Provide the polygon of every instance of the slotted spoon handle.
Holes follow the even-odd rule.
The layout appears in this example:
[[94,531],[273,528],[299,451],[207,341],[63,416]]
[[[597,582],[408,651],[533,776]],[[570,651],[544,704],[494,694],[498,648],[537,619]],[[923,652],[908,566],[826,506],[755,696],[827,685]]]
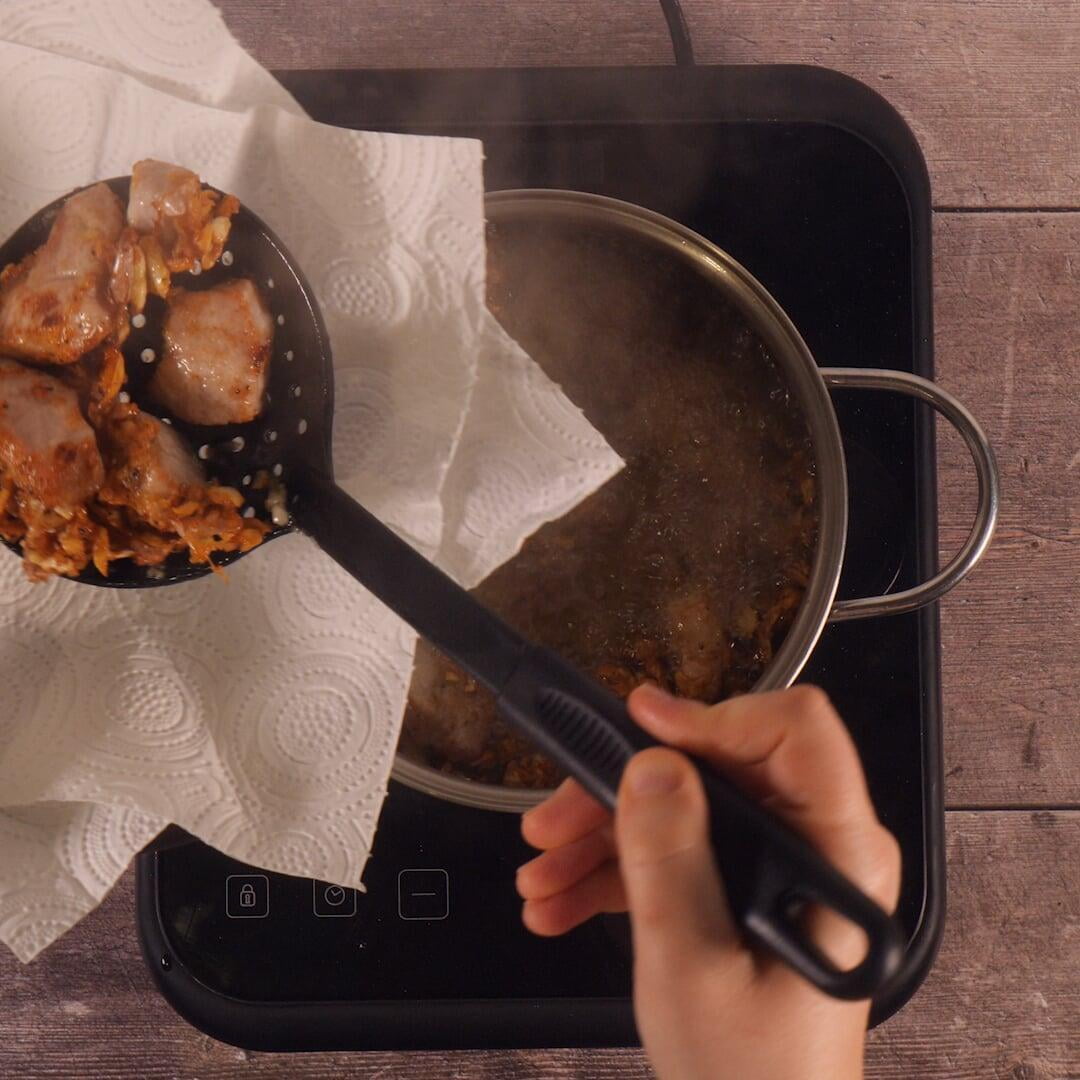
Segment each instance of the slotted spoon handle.
[[[344,568],[430,642],[495,693],[501,715],[528,736],[608,808],[614,808],[622,771],[636,751],[659,744],[631,721],[622,701],[553,653],[531,645],[323,475],[310,470],[301,475],[294,508],[296,523]],[[703,761],[695,761],[709,797],[713,846],[734,918],[751,940],[773,952],[820,989],[837,998],[858,999],[871,996],[897,971],[903,955],[902,937],[897,922],[829,864],[791,829],[747,798]],[[845,972],[835,967],[807,937],[799,924],[798,909],[805,901],[827,905],[862,928],[868,940],[867,954],[858,966]]]
[[[709,803],[712,845],[734,918],[751,940],[771,951],[825,993],[852,1001],[872,996],[896,973],[903,958],[903,939],[897,922],[817,853],[791,828],[746,797],[707,763],[691,756],[700,773]],[[632,722],[622,701],[551,652],[530,646],[498,699],[500,713],[528,735],[609,809],[614,809],[621,775],[631,757],[641,750],[661,744]],[[826,905],[860,927],[868,938],[867,952],[858,967],[839,970],[811,941],[800,924],[799,913],[806,902]]]

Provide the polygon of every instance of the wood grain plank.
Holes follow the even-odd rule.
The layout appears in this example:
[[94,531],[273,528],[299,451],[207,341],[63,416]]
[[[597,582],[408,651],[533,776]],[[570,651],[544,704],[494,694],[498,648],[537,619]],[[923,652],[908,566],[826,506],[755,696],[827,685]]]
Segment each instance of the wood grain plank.
[[[892,101],[913,126],[928,158],[937,203],[966,206],[1080,206],[1080,11],[1080,5],[1051,0],[1020,3],[1013,0],[916,0],[894,5],[861,4],[836,0],[682,0],[700,63],[810,63],[834,68],[862,80]],[[423,0],[218,0],[235,36],[265,65],[272,68],[456,67],[668,64],[673,54],[656,0],[515,0],[464,0],[452,5],[433,5]]]
[[[866,1074],[873,1080],[1064,1080],[1080,1076],[1080,902],[1080,812],[984,812],[949,813],[947,825],[951,904],[944,944],[935,969],[915,1000],[870,1037]],[[132,924],[133,892],[130,872],[99,909],[31,965],[23,966],[6,953],[0,954],[0,1076],[32,1080],[63,1077],[223,1080],[228,1077],[289,1078],[358,1077],[478,1080],[643,1080],[652,1075],[639,1050],[276,1055],[247,1053],[214,1041],[190,1028],[156,995],[139,956]]]
[[622,0],[616,4],[594,0],[527,0],[504,4],[493,0],[460,0],[452,5],[437,5],[418,0],[309,0],[218,0],[217,4],[236,37],[267,68],[404,68],[546,66],[672,63],[673,55],[662,13],[656,0]]
[[[935,223],[935,260],[938,380],[965,400],[987,430],[996,449],[1003,480],[1003,501],[998,536],[980,568],[942,603],[947,793],[951,805],[1080,805],[1080,714],[1075,691],[1080,678],[1080,339],[1076,328],[1080,301],[1080,214],[1024,214],[939,215]],[[974,507],[974,479],[968,456],[959,439],[939,426],[942,554],[955,550],[966,534]]]
[[870,1036],[867,1060],[868,1080],[946,1077],[956,1080],[1064,1080],[1080,1076],[1080,987],[1075,976],[1080,962],[1080,812],[949,812],[947,822],[950,909],[941,953],[934,969],[915,1000]]
[[1075,62],[1080,39],[1080,6],[1047,0],[1019,4],[1008,0],[908,0],[901,4],[865,4],[833,0],[827,3],[772,0],[717,4],[709,0],[683,0],[701,62],[802,62],[836,68],[868,84],[896,105],[915,131],[929,164],[935,201],[939,205],[978,206],[1080,206],[1080,66]]

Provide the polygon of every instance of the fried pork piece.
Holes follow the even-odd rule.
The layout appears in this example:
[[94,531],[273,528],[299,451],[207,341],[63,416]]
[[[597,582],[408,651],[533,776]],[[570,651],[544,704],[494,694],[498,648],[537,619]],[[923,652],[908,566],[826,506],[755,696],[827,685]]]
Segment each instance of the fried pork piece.
[[151,291],[164,298],[169,292],[170,274],[191,270],[196,266],[209,270],[218,260],[229,235],[231,218],[240,207],[237,198],[203,187],[197,174],[181,167],[147,158],[133,165],[127,217],[128,223],[141,235],[140,244],[145,255]]
[[193,563],[209,563],[213,552],[247,551],[259,544],[270,528],[263,522],[240,516],[243,498],[237,490],[206,483],[194,455],[172,428],[132,405],[117,405],[101,429],[107,476],[99,495],[102,517],[114,532],[125,536],[136,563],[154,566],[174,551],[187,549]]
[[127,309],[136,257],[134,232],[125,229],[122,204],[106,185],[99,183],[70,197],[58,213],[45,244],[17,264],[10,264],[0,275],[0,349],[14,356],[57,364],[69,364],[107,340],[121,341],[128,330]]
[[77,393],[53,377],[8,359],[0,359],[0,466],[10,478],[13,486],[26,495],[38,499],[52,511],[70,511],[82,504],[99,489],[104,479],[104,469],[92,429],[80,412]]
[[119,415],[108,420],[102,430],[108,465],[108,484],[101,494],[104,501],[128,506],[156,528],[167,529],[170,523],[168,513],[174,503],[181,501],[188,486],[202,485],[205,479],[194,455],[175,431],[151,415],[134,410],[117,410]]
[[104,531],[90,519],[85,505],[103,483],[104,469],[93,431],[80,412],[77,391],[53,377],[10,360],[0,358],[0,538],[21,542],[26,572],[32,580],[43,580],[52,574],[79,574],[91,559],[103,559],[108,546]]
[[199,425],[220,425],[250,421],[260,413],[268,375],[273,328],[273,320],[256,286],[248,279],[237,279],[198,293],[176,289],[170,296],[163,329],[163,356],[150,387],[151,395],[177,417]]
[[723,614],[704,592],[698,591],[675,596],[668,602],[667,613],[671,626],[670,639],[677,656],[674,679],[675,689],[679,695],[707,702],[717,701],[721,697],[724,671],[727,665],[730,640],[724,622]]

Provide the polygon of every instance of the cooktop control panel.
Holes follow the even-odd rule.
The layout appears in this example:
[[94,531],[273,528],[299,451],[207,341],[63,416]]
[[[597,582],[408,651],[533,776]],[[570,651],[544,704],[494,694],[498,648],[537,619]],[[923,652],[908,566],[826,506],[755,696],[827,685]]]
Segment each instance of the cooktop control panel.
[[370,1000],[516,996],[525,988],[541,996],[624,996],[629,986],[628,940],[624,919],[601,919],[561,940],[543,941],[524,931],[513,883],[516,867],[530,856],[513,815],[486,813],[442,803],[394,783],[364,878],[364,892],[328,883],[261,871],[236,862],[199,843],[167,849],[156,856],[157,896],[166,932],[177,954],[202,983],[220,993],[251,1001]]

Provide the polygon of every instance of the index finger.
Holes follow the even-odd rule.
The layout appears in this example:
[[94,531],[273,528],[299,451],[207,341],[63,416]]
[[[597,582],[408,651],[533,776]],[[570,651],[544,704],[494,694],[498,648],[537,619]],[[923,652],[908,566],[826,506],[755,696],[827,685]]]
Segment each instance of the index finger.
[[822,690],[807,685],[786,690],[745,695],[711,706],[672,697],[647,684],[635,690],[627,702],[632,716],[641,726],[663,742],[713,762],[757,798],[770,798],[785,817],[794,817],[826,826],[863,824],[877,820],[857,751],[848,731]]
[[546,850],[572,843],[611,820],[611,814],[573,779],[569,778],[560,785],[551,796],[522,816],[522,837],[533,847]]

